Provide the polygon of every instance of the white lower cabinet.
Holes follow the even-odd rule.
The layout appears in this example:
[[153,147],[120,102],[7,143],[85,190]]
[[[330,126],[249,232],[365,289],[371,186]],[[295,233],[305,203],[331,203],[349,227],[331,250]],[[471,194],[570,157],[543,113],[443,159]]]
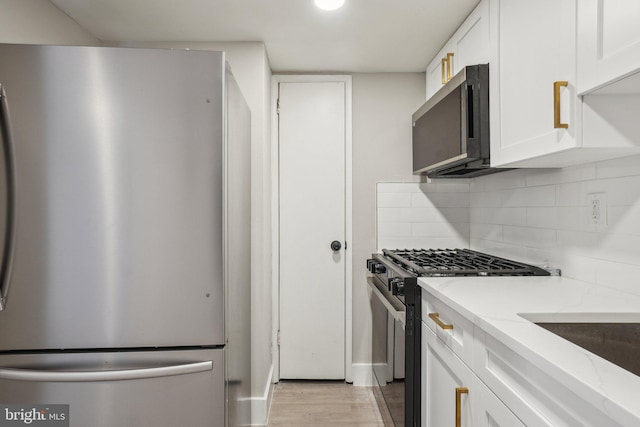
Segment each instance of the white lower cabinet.
[[423,413],[423,426],[430,427],[440,427],[444,426],[469,427],[476,425],[473,420],[472,401],[475,397],[473,391],[471,391],[474,377],[471,371],[431,329],[423,323],[422,328],[422,373],[423,377],[425,406]]
[[422,414],[422,426],[431,427],[453,426],[458,427],[519,427],[524,425],[482,382],[471,370],[424,322],[422,328],[422,355],[423,394],[424,404]]
[[[423,289],[422,356],[422,415],[421,426],[426,427],[521,427],[625,427],[637,424],[637,420],[630,418],[613,419],[605,413],[609,402],[588,401],[569,386],[559,381],[538,365],[498,340],[443,301]],[[437,321],[428,315],[437,313]]]
[[474,376],[473,391],[474,394],[473,407],[475,427],[523,427],[525,426],[493,392],[478,378]]

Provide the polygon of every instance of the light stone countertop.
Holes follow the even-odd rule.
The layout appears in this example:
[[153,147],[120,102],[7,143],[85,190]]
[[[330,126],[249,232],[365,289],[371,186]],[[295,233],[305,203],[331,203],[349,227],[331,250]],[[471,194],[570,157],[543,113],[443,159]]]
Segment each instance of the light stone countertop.
[[521,314],[535,321],[607,321],[640,322],[640,296],[561,277],[424,277],[417,281],[422,288],[448,305],[485,332],[537,366],[546,373],[575,392],[587,402],[624,426],[640,425],[640,377],[633,374],[565,340],[525,319]]

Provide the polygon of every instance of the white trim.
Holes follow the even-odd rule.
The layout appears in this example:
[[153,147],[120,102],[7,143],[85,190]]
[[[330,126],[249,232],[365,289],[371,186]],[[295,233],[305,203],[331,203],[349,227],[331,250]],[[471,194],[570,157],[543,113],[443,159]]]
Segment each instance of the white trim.
[[264,426],[268,425],[268,418],[273,396],[273,382],[274,368],[272,364],[268,377],[265,390],[261,397],[251,397],[251,425],[256,426]]
[[352,271],[353,246],[352,231],[352,193],[353,189],[352,182],[352,77],[348,75],[273,75],[271,80],[272,136],[271,140],[272,182],[272,234],[273,238],[272,251],[272,315],[273,321],[272,332],[272,356],[274,373],[273,378],[274,383],[279,381],[279,351],[277,343],[277,336],[280,322],[279,313],[279,287],[280,283],[279,270],[279,172],[279,151],[278,118],[276,107],[279,83],[312,82],[345,82],[345,238],[348,246],[345,252],[345,382],[353,382],[352,353],[353,349],[352,312],[353,308]]
[[367,363],[355,363],[352,365],[353,377],[353,386],[371,387],[376,385],[373,372],[373,364]]

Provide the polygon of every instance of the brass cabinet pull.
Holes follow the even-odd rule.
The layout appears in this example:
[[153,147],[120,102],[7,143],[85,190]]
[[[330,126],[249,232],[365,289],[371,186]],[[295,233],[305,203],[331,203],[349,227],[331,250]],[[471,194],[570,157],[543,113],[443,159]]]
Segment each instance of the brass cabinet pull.
[[441,61],[441,82],[443,85],[446,84],[447,80],[446,79],[446,64],[447,60],[446,58],[442,58]]
[[456,388],[456,422],[455,426],[457,427],[461,427],[461,395],[464,394],[468,394],[469,392],[468,388],[464,387],[460,387]]
[[446,324],[441,321],[439,317],[439,313],[429,313],[428,316],[441,328],[447,330],[452,330],[454,326],[450,324]]
[[447,65],[447,83],[453,76],[452,70],[453,66],[454,65],[452,65],[454,53],[447,53],[446,57]]
[[568,86],[568,81],[555,81],[554,84],[554,128],[567,128],[570,126],[566,123],[561,123],[560,110],[560,88]]

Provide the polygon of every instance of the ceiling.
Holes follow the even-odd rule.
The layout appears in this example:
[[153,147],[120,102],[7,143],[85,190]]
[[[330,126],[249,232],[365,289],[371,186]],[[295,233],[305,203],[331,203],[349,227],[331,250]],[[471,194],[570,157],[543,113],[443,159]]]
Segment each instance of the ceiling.
[[346,0],[344,8],[331,12],[323,11],[315,7],[312,0],[49,0],[101,41],[109,42],[199,42],[264,41],[273,72],[423,72],[430,60],[480,0]]

